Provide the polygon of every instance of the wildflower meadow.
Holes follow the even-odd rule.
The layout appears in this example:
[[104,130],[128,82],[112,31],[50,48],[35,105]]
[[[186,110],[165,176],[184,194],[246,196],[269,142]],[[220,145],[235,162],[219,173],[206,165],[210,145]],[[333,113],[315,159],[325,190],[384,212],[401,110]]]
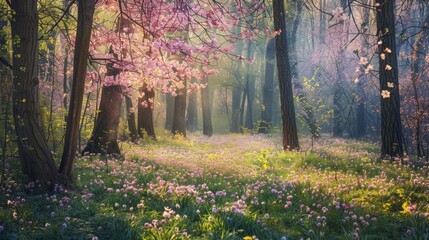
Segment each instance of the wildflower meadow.
[[37,182],[25,182],[15,170],[16,162],[7,162],[8,169],[0,198],[0,239],[235,239],[429,239],[429,189],[428,166],[417,162],[403,165],[394,161],[382,161],[378,159],[377,148],[370,143],[351,140],[321,138],[310,151],[283,152],[281,148],[280,139],[259,135],[226,135],[209,138],[195,134],[185,138],[161,137],[157,142],[149,140],[136,144],[122,143],[125,157],[118,159],[100,156],[83,156],[77,160],[75,186],[72,190],[60,186],[48,191]]

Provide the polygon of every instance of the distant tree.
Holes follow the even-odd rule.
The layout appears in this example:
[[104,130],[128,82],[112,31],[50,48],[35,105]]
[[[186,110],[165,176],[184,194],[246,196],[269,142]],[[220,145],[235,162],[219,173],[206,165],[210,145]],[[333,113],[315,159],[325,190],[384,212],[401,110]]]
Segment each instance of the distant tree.
[[405,100],[409,99],[409,107],[404,112],[404,119],[412,129],[413,141],[415,145],[416,153],[417,157],[427,156],[424,145],[424,123],[428,116],[429,105],[428,101],[429,97],[427,91],[427,74],[429,69],[425,68],[426,64],[425,60],[427,48],[429,37],[429,5],[427,2],[425,8],[426,12],[424,17],[422,29],[416,35],[412,49],[411,58],[411,72],[409,88],[410,96],[405,96]]
[[173,119],[174,107],[174,97],[170,94],[165,94],[165,109],[166,115],[165,120],[165,124],[164,128],[168,130],[171,130],[172,128]]
[[263,89],[263,105],[261,113],[261,120],[258,132],[261,133],[267,133],[272,124],[272,120],[274,95],[274,72],[275,70],[274,65],[276,53],[275,46],[275,38],[271,38],[268,42],[266,47],[265,64],[265,75]]
[[[253,110],[255,99],[255,82],[256,78],[255,74],[252,70],[252,65],[254,64],[247,64],[246,67],[246,83],[245,94],[247,102],[246,111],[246,116],[244,126],[248,129],[252,129],[254,128],[253,121]],[[255,56],[256,48],[254,41],[249,41],[247,45],[246,54],[247,59],[252,59],[253,62],[253,60]]]
[[189,132],[193,132],[197,130],[198,124],[198,109],[197,111],[198,102],[197,94],[193,93],[189,93],[191,94],[188,94],[188,102],[186,114],[186,127]]
[[132,142],[136,142],[138,138],[138,131],[137,129],[135,113],[131,97],[129,96],[125,96],[125,100],[127,116],[128,129],[129,129],[131,140]]
[[297,132],[296,119],[292,86],[292,78],[288,53],[287,36],[284,5],[284,0],[273,0],[273,8],[274,28],[278,33],[275,38],[276,46],[276,57],[277,65],[281,107],[282,113],[282,123],[283,131],[282,135],[283,139],[283,149],[288,150],[299,149],[299,144]]
[[378,41],[379,67],[379,74],[381,110],[381,152],[382,156],[404,156],[404,140],[400,112],[400,100],[398,78],[398,65],[396,48],[395,27],[395,0],[376,0],[376,16]]
[[202,109],[203,125],[203,135],[208,136],[210,136],[209,137],[213,135],[212,114],[212,107],[211,109],[210,93],[209,91],[210,87],[209,82],[206,77],[202,80],[202,84],[206,86],[200,90],[201,92],[201,105]]
[[171,133],[174,134],[178,134],[182,135],[186,137],[186,116],[187,94],[187,81],[184,81],[184,87],[180,89],[177,90],[177,96],[174,97],[174,106],[173,119]]

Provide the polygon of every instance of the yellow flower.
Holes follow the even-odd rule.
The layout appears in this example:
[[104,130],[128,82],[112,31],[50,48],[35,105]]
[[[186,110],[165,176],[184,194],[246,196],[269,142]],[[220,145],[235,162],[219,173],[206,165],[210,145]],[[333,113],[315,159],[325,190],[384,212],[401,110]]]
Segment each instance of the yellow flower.
[[254,239],[250,236],[247,236],[243,237],[243,240],[252,240]]

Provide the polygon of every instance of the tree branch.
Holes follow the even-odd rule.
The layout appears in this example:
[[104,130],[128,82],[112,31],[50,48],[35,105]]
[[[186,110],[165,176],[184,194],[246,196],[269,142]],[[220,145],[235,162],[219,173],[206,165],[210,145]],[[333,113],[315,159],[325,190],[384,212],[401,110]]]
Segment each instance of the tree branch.
[[10,64],[8,60],[3,57],[0,56],[0,62],[7,66],[11,71],[13,67],[11,64]]

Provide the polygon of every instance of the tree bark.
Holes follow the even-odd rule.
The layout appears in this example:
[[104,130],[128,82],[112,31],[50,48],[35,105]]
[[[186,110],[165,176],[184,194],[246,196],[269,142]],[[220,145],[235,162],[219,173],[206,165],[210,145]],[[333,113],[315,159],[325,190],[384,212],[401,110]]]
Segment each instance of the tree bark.
[[272,124],[273,103],[274,81],[274,69],[275,53],[276,55],[275,48],[275,38],[273,38],[268,41],[266,48],[266,52],[265,61],[266,62],[265,69],[265,76],[263,90],[263,107],[261,113],[261,120],[258,132],[261,133],[268,133],[269,130]]
[[170,130],[172,129],[173,122],[174,108],[174,97],[169,94],[165,94],[166,106],[166,112],[165,125],[165,129]]
[[127,116],[128,128],[130,132],[131,141],[134,142],[136,142],[138,138],[138,131],[136,126],[135,115],[135,111],[131,110],[132,108],[133,110],[133,105],[132,100],[130,96],[125,96],[126,110]]
[[[241,96],[243,91],[243,87],[241,81],[240,81],[242,77],[241,73],[241,69],[242,63],[237,61],[232,65],[234,80],[232,84],[232,93],[231,114],[231,118],[230,133],[237,133],[241,132],[241,127],[239,118],[240,116],[240,108]],[[244,47],[242,41],[238,42],[235,51],[236,55],[241,56]],[[235,31],[236,34],[240,34],[241,30],[240,26],[238,26]]]
[[[246,88],[247,94],[246,92],[247,100],[247,106],[245,123],[245,127],[248,129],[252,129],[254,128],[253,121],[253,112],[255,85],[255,74],[250,70],[252,69],[251,64],[247,64],[246,69]],[[248,41],[247,52],[247,59],[253,59],[254,55],[254,45],[252,41]]]
[[273,7],[274,29],[281,30],[280,34],[275,37],[276,45],[276,52],[278,75],[280,94],[280,98],[282,114],[283,138],[283,150],[290,150],[299,149],[299,145],[297,131],[294,101],[292,86],[292,79],[289,60],[288,51],[284,5],[283,0],[273,0]]
[[[5,116],[3,114],[8,106],[10,92],[12,88],[12,79],[11,70],[12,70],[8,64],[10,64],[10,55],[8,52],[7,42],[6,38],[6,34],[0,33],[0,58],[4,59],[7,63],[0,62],[0,104],[1,107],[0,112],[1,116]],[[3,27],[7,27],[7,21],[0,20],[0,31],[7,31]]]
[[118,133],[118,129],[120,118],[122,98],[123,98],[122,90],[123,86],[119,85],[114,85],[110,86],[104,86],[102,89],[100,104],[98,111],[99,111],[92,135],[86,146],[82,152],[87,153],[114,154],[120,155],[120,149],[117,141]]
[[87,65],[87,61],[89,54],[89,45],[91,34],[93,18],[96,0],[90,0],[86,1],[80,0],[78,3],[78,24],[77,31],[74,54],[73,73],[73,78],[67,122],[65,137],[64,149],[61,163],[59,168],[59,172],[66,177],[68,181],[71,181],[73,168],[77,147],[77,143],[80,131],[79,130],[79,126],[82,108]]
[[209,82],[207,79],[203,79],[201,83],[206,85],[206,87],[201,89],[201,104],[202,108],[203,126],[203,135],[208,136],[213,136],[212,114],[210,98],[210,93],[209,91],[210,87]]
[[156,138],[153,121],[153,104],[152,102],[155,96],[155,92],[153,88],[149,89],[147,88],[147,84],[143,84],[145,85],[143,87],[139,89],[140,95],[144,95],[141,97],[139,97],[138,112],[138,133],[141,138],[144,138],[144,132],[150,137],[154,140],[156,140]]
[[184,87],[180,89],[177,90],[177,96],[174,97],[174,111],[172,127],[171,133],[174,135],[178,134],[182,135],[186,138],[186,111],[187,89],[187,81],[184,81]]
[[242,92],[241,87],[238,86],[238,84],[233,84],[232,89],[232,97],[231,116],[231,123],[230,132],[235,133],[239,133],[240,131],[240,126],[239,122],[240,110],[241,94]]
[[11,22],[13,45],[13,94],[12,98],[14,119],[22,170],[31,180],[38,180],[46,184],[51,184],[60,182],[60,177],[57,171],[54,160],[52,156],[41,127],[39,119],[39,112],[36,94],[37,94],[39,81],[37,78],[38,27],[37,2],[30,0],[16,0],[11,2],[11,8],[15,13],[14,18]]
[[188,99],[189,99],[187,109],[186,116],[186,127],[189,132],[193,132],[197,130],[198,123],[198,119],[197,100],[197,94],[195,93],[190,93]]
[[[400,112],[400,100],[398,78],[398,68],[395,35],[395,18],[394,13],[395,1],[391,0],[387,1],[383,0],[375,0],[380,5],[376,7],[376,16],[378,40],[382,43],[378,45],[379,59],[379,79],[381,95],[380,99],[381,103],[381,156],[403,156],[404,152],[403,139],[404,141]],[[381,56],[384,52],[385,56],[384,61]],[[386,97],[389,92],[390,96]]]

